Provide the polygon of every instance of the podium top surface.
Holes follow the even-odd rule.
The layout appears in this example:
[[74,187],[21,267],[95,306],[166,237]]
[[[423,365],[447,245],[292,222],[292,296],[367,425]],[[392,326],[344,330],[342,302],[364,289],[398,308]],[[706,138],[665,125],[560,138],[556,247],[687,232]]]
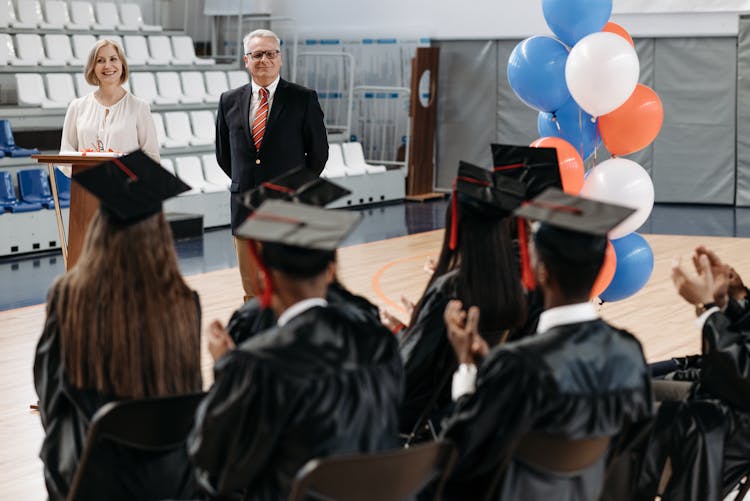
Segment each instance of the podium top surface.
[[110,155],[105,156],[92,154],[85,155],[77,154],[76,155],[68,154],[48,155],[42,154],[31,155],[31,157],[40,163],[55,164],[68,164],[88,166],[92,166],[100,164],[109,160],[114,157]]

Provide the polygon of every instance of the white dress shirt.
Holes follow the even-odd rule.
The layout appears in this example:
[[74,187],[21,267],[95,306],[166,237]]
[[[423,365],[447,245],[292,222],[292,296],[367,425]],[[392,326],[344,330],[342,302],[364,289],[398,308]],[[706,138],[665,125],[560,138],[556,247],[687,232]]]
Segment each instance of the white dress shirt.
[[[556,307],[542,312],[539,319],[537,330],[537,334],[541,334],[555,327],[562,325],[580,323],[598,319],[599,317],[594,306],[591,302],[586,302]],[[456,372],[454,372],[452,383],[452,400],[457,400],[464,395],[474,393],[476,385],[477,369],[474,364],[461,364]]]
[[278,327],[283,327],[285,325],[295,317],[314,307],[326,307],[328,304],[326,300],[322,298],[309,298],[300,301],[287,308],[279,317],[277,323]]
[[[251,128],[253,123],[255,114],[259,106],[260,100],[260,95],[259,90],[261,86],[251,79],[252,92],[249,116],[249,121]],[[270,113],[277,87],[280,80],[280,75],[269,85],[265,87],[268,92],[268,115],[270,118]]]

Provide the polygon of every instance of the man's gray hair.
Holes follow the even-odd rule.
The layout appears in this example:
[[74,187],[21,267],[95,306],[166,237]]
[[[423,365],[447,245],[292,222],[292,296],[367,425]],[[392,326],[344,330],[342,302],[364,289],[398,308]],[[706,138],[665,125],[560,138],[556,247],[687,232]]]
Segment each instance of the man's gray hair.
[[279,38],[273,31],[265,29],[257,29],[247,34],[243,39],[243,48],[245,52],[247,52],[249,43],[252,38],[273,38],[276,42],[280,48],[281,43]]

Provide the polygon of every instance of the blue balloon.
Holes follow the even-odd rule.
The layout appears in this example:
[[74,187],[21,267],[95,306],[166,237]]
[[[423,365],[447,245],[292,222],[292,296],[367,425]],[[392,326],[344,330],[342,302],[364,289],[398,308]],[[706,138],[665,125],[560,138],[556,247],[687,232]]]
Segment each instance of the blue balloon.
[[612,9],[612,0],[542,0],[543,15],[552,32],[567,46],[572,47],[581,39],[589,34],[601,31],[609,20]]
[[565,140],[575,147],[584,160],[588,158],[600,144],[601,139],[597,132],[596,122],[592,120],[592,116],[582,110],[572,98],[554,113],[540,112],[538,116],[538,130],[540,137],[558,137]]
[[616,256],[616,271],[611,283],[604,292],[600,295],[600,299],[605,302],[619,301],[631,296],[640,290],[648,281],[653,271],[654,265],[654,256],[652,250],[646,240],[637,233],[632,233],[621,238],[612,241]]
[[510,86],[519,98],[526,104],[535,109],[546,112],[553,112],[560,108],[567,100],[571,99],[565,79],[565,69],[568,53],[567,48],[556,39],[544,36],[534,36],[519,43],[512,52],[508,60],[507,75]]

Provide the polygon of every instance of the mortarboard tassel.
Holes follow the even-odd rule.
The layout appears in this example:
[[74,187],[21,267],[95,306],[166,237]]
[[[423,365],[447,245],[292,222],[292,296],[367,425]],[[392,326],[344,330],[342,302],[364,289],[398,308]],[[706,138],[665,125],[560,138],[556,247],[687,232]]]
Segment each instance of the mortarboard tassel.
[[262,276],[263,284],[263,290],[259,298],[261,306],[268,309],[271,305],[273,287],[270,275],[265,265],[258,254],[257,250],[256,241],[252,240],[247,241],[251,255],[257,264]]
[[528,245],[528,238],[527,234],[526,223],[522,217],[517,218],[518,224],[518,237],[521,266],[521,279],[523,284],[528,291],[534,290],[536,287],[535,279],[531,267]]
[[451,202],[451,221],[450,236],[449,247],[451,251],[455,251],[457,244],[458,221],[457,200],[457,179],[455,179],[453,185],[452,197]]

